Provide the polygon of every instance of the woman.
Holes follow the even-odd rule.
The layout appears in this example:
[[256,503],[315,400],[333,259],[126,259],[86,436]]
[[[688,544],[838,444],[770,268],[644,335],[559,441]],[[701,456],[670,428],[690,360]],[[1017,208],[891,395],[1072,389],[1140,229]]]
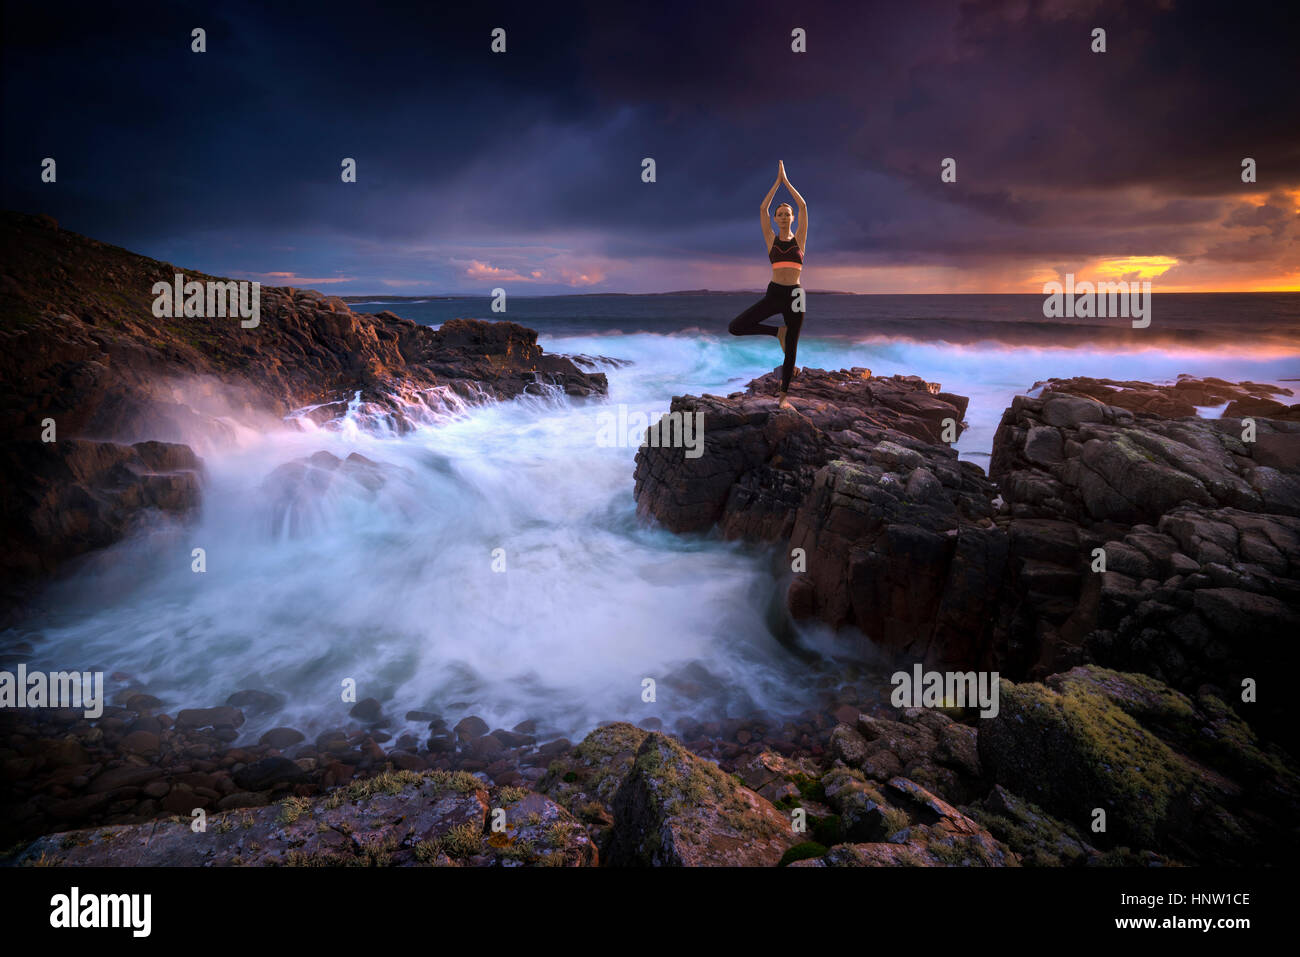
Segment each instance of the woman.
[[[796,349],[804,314],[803,290],[799,284],[808,226],[806,202],[786,178],[783,162],[778,162],[778,178],[763,201],[760,210],[760,221],[772,266],[772,279],[763,298],[730,322],[729,330],[732,335],[769,335],[777,337],[785,353],[779,396],[779,408],[791,408],[787,395],[795,367]],[[798,229],[796,234],[790,230],[795,211],[786,202],[778,206],[774,217],[779,231],[775,236],[769,220],[771,200],[783,182],[799,205]],[[778,313],[782,315],[785,324],[779,327],[762,324],[762,320]]]

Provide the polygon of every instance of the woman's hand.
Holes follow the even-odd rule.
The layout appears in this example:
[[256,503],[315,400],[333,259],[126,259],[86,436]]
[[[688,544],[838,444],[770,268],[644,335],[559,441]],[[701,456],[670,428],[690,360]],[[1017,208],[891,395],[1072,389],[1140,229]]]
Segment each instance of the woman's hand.
[[779,160],[778,163],[778,178],[779,182],[788,183],[783,162]]

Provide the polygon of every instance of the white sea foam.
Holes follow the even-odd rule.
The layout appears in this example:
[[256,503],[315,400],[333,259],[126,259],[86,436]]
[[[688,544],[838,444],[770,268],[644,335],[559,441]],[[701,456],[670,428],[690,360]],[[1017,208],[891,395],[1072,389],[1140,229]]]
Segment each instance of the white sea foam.
[[[780,602],[767,560],[741,546],[699,536],[676,536],[638,521],[631,492],[635,449],[598,444],[599,412],[614,403],[651,414],[666,411],[672,395],[739,392],[747,381],[774,368],[780,353],[769,339],[638,334],[542,340],[548,351],[631,358],[635,365],[608,369],[608,400],[572,400],[555,391],[504,404],[482,402],[445,390],[404,396],[415,431],[400,432],[386,409],[352,398],[345,418],[323,427],[243,429],[226,447],[205,446],[204,506],[195,527],[135,538],[103,552],[47,602],[55,611],[14,633],[35,645],[29,667],[125,671],[172,707],[216,705],[237,689],[262,688],[287,695],[284,712],[244,726],[246,740],[275,723],[313,733],[348,722],[340,682],[355,678],[359,697],[377,697],[399,718],[407,709],[438,711],[452,720],[476,712],[495,727],[537,718],[546,733],[579,736],[600,720],[742,715],[755,708],[795,712],[813,704],[817,666],[792,654],[772,633],[770,609]],[[1269,381],[1295,373],[1294,361],[1151,353],[1140,356],[1097,352],[877,342],[849,345],[812,338],[801,341],[799,363],[822,368],[868,366],[877,374],[914,373],[972,398],[961,453],[984,465],[999,417],[1013,394],[1050,375],[1172,379],[1178,372]],[[356,452],[379,465],[384,484],[367,488],[366,470],[336,472],[324,492],[308,493],[275,469],[324,450],[341,459]],[[670,674],[693,662],[715,680],[674,686]],[[658,681],[658,702],[641,702],[641,682],[648,676]],[[191,549],[205,548],[207,572],[191,571]],[[828,649],[824,629],[803,630],[804,641]],[[493,549],[504,549],[507,572],[493,572]]]

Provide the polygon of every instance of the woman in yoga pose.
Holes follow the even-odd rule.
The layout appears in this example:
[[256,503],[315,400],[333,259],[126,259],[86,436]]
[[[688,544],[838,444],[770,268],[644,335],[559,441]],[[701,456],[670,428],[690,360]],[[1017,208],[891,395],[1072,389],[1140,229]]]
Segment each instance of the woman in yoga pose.
[[[760,221],[772,266],[772,279],[763,298],[740,314],[730,323],[729,330],[732,335],[769,335],[777,337],[785,353],[779,396],[780,408],[791,408],[787,394],[795,368],[796,349],[804,315],[804,291],[799,284],[808,226],[806,202],[786,178],[783,162],[778,162],[778,179],[765,197],[760,210]],[[778,206],[774,217],[779,231],[775,234],[770,222],[770,204],[782,182],[789,190],[799,206],[797,233],[790,230],[795,211],[785,202]],[[778,313],[783,316],[784,326],[762,325],[763,320]]]

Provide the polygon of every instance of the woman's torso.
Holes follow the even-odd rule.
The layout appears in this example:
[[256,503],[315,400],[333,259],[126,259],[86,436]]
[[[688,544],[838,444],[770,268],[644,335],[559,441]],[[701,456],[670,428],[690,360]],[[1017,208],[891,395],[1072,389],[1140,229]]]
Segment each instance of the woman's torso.
[[781,240],[778,236],[774,236],[773,242],[769,249],[769,259],[772,264],[772,281],[780,285],[792,286],[799,283],[802,270],[803,256],[797,240],[794,236],[787,240]]

